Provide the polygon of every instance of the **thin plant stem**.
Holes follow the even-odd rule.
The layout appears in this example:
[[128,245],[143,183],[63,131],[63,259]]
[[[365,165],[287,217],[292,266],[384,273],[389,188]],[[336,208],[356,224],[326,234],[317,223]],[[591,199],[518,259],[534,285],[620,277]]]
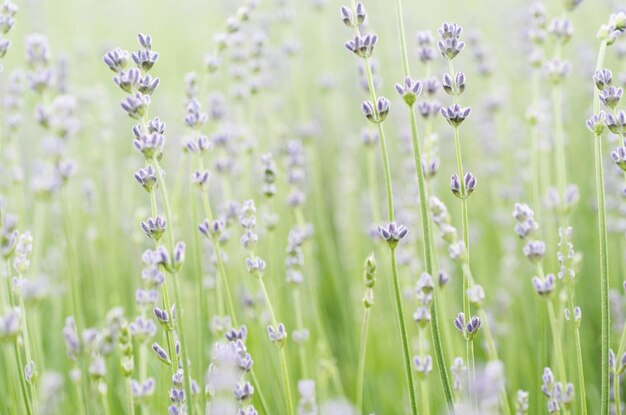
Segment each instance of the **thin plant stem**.
[[[416,118],[413,106],[409,104],[409,111],[411,130],[411,136],[415,167],[417,173],[420,205],[420,213],[423,235],[423,255],[427,273],[434,277],[434,255],[431,221],[428,210],[427,190],[424,172],[422,166],[422,157]],[[454,411],[454,399],[447,371],[447,367],[440,334],[437,301],[439,296],[437,290],[433,294],[433,302],[431,308],[431,327],[437,365],[441,380],[447,405],[450,411]],[[402,60],[405,77],[410,77],[410,72],[404,26],[401,0],[396,0],[396,13],[398,30],[400,38]]]
[[130,415],[134,415],[135,413],[135,408],[132,390],[131,383],[131,379],[130,377],[126,377],[126,386],[128,398],[127,401],[127,413]]
[[[217,279],[217,294],[218,310],[221,316],[225,314],[224,303],[223,297],[226,296],[226,304],[228,307],[228,312],[231,317],[233,323],[236,327],[238,324],[234,303],[228,283],[228,279],[225,266],[222,259],[221,250],[218,239],[214,237],[212,240],[216,257],[218,278]],[[269,408],[257,377],[253,368],[249,372],[255,387],[255,393],[259,398],[264,413],[269,414]],[[205,215],[209,221],[213,221],[213,215],[210,201],[207,192],[203,191],[201,197]],[[204,171],[204,164],[201,157],[199,160],[199,169]],[[226,292],[222,295],[222,286]],[[206,408],[210,408],[209,403]]]
[[[421,401],[422,405],[422,414],[430,414],[429,389],[429,383],[425,375],[420,380]],[[426,340],[426,336],[425,334],[426,328],[421,328],[419,331],[419,347],[420,353],[423,357],[426,353],[426,349],[425,344]]]
[[13,340],[14,352],[15,356],[18,366],[18,370],[20,373],[19,377],[20,385],[20,390],[22,394],[22,398],[24,402],[26,409],[28,415],[34,415],[32,402],[28,390],[24,372],[24,363],[19,348],[17,339]]
[[370,307],[364,307],[363,317],[359,347],[359,357],[357,369],[357,375],[356,402],[357,414],[363,414],[363,395],[365,366],[366,358],[367,341],[370,312]]
[[[604,415],[609,413],[610,386],[608,352],[610,341],[609,279],[608,258],[608,241],[606,219],[606,209],[604,179],[602,145],[602,135],[594,134],[594,151],[596,186],[597,196],[599,249],[600,269],[601,299],[601,413]],[[603,40],[600,45],[596,66],[596,70],[602,69],[607,45],[607,40]],[[596,85],[594,92],[593,110],[594,114],[598,114],[600,109],[599,94],[599,90]]]
[[[191,387],[191,377],[190,364],[188,360],[187,347],[185,339],[183,319],[183,313],[179,286],[178,275],[174,270],[172,276],[177,314],[176,325],[180,333],[180,338],[182,365],[185,377],[184,388],[188,400],[192,400]],[[166,217],[168,224],[167,229],[169,237],[170,248],[170,252],[174,253],[174,241],[173,226],[171,210],[166,186],[161,174],[161,168],[157,157],[151,159],[154,164],[157,179],[164,204]],[[187,405],[189,414],[193,415],[194,408],[193,405]]]
[[[285,392],[285,398],[288,414],[294,415],[294,410],[292,401],[290,381],[289,376],[288,365],[284,348],[285,347],[279,346],[279,356],[281,371]],[[278,327],[278,322],[265,284],[262,276],[258,278],[264,297],[267,306],[270,313],[271,320],[274,327]]]
[[[417,407],[411,361],[410,351],[403,307],[400,289],[400,285],[394,249],[390,247],[391,262],[393,279],[394,297],[396,304],[404,358],[405,371],[409,390],[409,395],[411,403],[411,410],[413,415],[417,415]],[[377,125],[379,136],[379,140],[383,164],[387,202],[388,218],[389,222],[394,222],[394,213],[393,194],[389,161],[384,130],[382,122],[378,122]],[[370,63],[367,58],[363,58],[371,100],[375,107],[375,112],[378,118],[378,111],[376,107],[376,95]],[[360,35],[359,27],[355,27],[356,35]],[[355,1],[352,0],[353,8],[355,8]]]
[[[586,415],[587,413],[587,405],[583,363],[582,352],[582,348],[580,338],[580,330],[577,322],[573,321],[572,325],[574,330],[573,331],[576,353],[576,361],[578,376],[578,393],[581,410],[581,414]],[[574,288],[572,283],[569,288],[569,308],[573,314],[575,308],[574,303]],[[619,349],[621,351],[621,344]],[[621,354],[617,355],[621,357]]]

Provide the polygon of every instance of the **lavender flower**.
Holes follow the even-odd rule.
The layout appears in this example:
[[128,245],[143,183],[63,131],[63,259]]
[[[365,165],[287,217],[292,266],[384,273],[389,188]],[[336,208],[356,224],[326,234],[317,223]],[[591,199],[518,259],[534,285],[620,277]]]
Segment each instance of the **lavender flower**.
[[287,337],[287,332],[283,323],[279,323],[277,328],[271,325],[269,325],[267,329],[270,340],[274,343],[281,349],[284,344]]
[[163,362],[168,365],[171,365],[171,361],[168,354],[167,353],[158,343],[152,343],[152,348],[157,357]]
[[148,237],[157,241],[161,238],[164,232],[167,227],[167,223],[165,218],[158,215],[154,218],[150,217],[144,221],[141,222],[141,227]]
[[465,314],[461,311],[454,320],[454,324],[457,329],[462,336],[468,340],[473,340],[473,339],[482,325],[479,316],[472,316],[470,320],[466,324],[465,318]]
[[450,74],[446,73],[443,75],[442,82],[443,89],[450,95],[460,95],[464,92],[465,88],[465,76],[463,72],[457,72],[455,75],[454,80]]
[[362,58],[368,58],[372,55],[374,47],[378,40],[378,36],[375,34],[367,34],[365,35],[357,35],[352,39],[347,41],[344,45],[347,49]]
[[128,96],[125,100],[121,102],[121,106],[127,113],[131,118],[138,119],[142,118],[144,114],[145,114],[150,103],[150,96],[139,93],[141,92],[136,92],[134,95]]
[[544,278],[546,279],[541,279],[536,276],[532,278],[532,283],[537,293],[541,296],[547,297],[551,295],[555,288],[556,283],[556,279],[554,274],[550,273]]
[[618,167],[624,171],[626,171],[626,147],[621,146],[612,151],[611,153],[611,157]]
[[586,120],[586,125],[589,130],[597,136],[601,136],[606,128],[607,126],[607,120],[609,115],[603,111],[601,111],[597,114],[593,114],[590,118]]
[[353,17],[352,10],[346,6],[342,6],[340,9],[340,13],[342,20],[347,27],[358,27],[362,25],[365,21],[367,15],[364,6],[362,2],[357,2],[354,15],[355,14],[356,18]]
[[246,258],[246,265],[249,273],[253,276],[258,278],[262,277],[266,266],[265,261],[258,257],[253,258]]
[[526,245],[523,249],[524,255],[532,262],[536,264],[542,260],[545,254],[545,243],[542,241],[528,241]]
[[471,107],[462,107],[458,104],[454,104],[448,107],[441,107],[440,111],[442,115],[450,125],[456,128],[462,124],[469,115],[471,111]]
[[114,83],[118,85],[122,90],[128,93],[133,93],[138,87],[141,77],[140,71],[136,68],[132,68],[127,71],[123,70],[120,70],[117,75],[113,77]]
[[439,29],[439,33],[441,38],[438,42],[438,47],[441,53],[446,59],[450,60],[454,58],[463,50],[465,43],[459,40],[459,38],[462,32],[462,27],[454,23],[450,23],[444,22],[442,26]]
[[418,80],[416,81],[409,77],[405,77],[404,84],[396,83],[395,88],[398,93],[403,99],[407,105],[412,106],[415,102],[417,96],[419,96],[422,90],[422,83]]
[[420,378],[425,379],[432,371],[432,358],[429,354],[421,357],[419,356],[414,357],[414,361],[415,367],[417,373]]
[[611,132],[615,134],[622,135],[624,136],[626,133],[626,113],[624,110],[620,110],[615,113],[615,115],[611,114],[606,114],[606,125]]
[[375,108],[371,101],[366,101],[362,102],[361,106],[361,110],[368,120],[374,123],[380,123],[384,121],[388,114],[390,107],[390,101],[384,97],[380,96],[382,97],[378,97]]
[[136,149],[143,154],[146,160],[151,160],[154,158],[160,159],[162,157],[163,147],[165,142],[165,138],[161,133],[153,132],[149,134],[142,134],[134,139],[133,144]]
[[611,109],[615,109],[615,108],[619,103],[622,97],[623,93],[623,89],[620,87],[616,87],[612,85],[600,91],[599,98],[602,103],[607,107]]
[[608,87],[612,85],[612,72],[607,68],[596,71],[593,77],[594,82],[597,88],[601,91]]
[[[149,193],[158,186],[158,182],[156,174],[156,170],[151,166],[153,165],[149,165],[144,168],[139,169],[134,175],[135,180]],[[163,176],[165,172],[161,171],[161,176]]]
[[398,225],[394,222],[390,222],[386,227],[382,226],[378,226],[379,235],[387,242],[389,246],[393,249],[397,246],[398,242],[405,237],[409,230],[403,225]]
[[129,53],[119,48],[116,48],[107,52],[106,52],[103,58],[104,63],[113,71],[118,73],[126,68],[127,64],[129,60]]

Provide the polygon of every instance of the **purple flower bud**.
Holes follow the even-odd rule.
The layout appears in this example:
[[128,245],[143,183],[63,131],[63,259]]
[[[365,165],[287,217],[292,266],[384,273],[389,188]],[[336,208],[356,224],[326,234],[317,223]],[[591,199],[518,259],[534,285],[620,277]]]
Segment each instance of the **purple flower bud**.
[[398,225],[394,222],[390,222],[387,227],[383,226],[378,226],[379,235],[389,244],[390,248],[394,249],[399,241],[405,237],[409,230],[403,225]]
[[128,62],[129,58],[129,53],[119,48],[116,48],[105,53],[103,60],[106,65],[113,71],[118,73],[123,70],[126,66]]
[[159,359],[166,364],[171,365],[171,361],[166,351],[157,343],[152,343],[152,348],[154,352]]
[[599,98],[602,103],[607,107],[611,109],[615,109],[615,108],[619,103],[622,97],[623,93],[623,89],[620,87],[616,87],[612,85],[607,88],[603,89],[600,93]]
[[461,107],[458,103],[448,107],[442,107],[440,111],[443,116],[450,125],[454,127],[457,127],[462,124],[465,119],[467,118],[471,111],[471,108],[467,107]]
[[344,44],[346,48],[350,51],[354,53],[359,57],[366,58],[370,57],[377,42],[378,38],[376,34],[368,34],[364,35],[356,36],[353,39],[349,40]]
[[608,87],[612,84],[612,72],[607,68],[596,71],[593,77],[594,82],[597,88],[601,91]]
[[410,77],[406,77],[403,84],[397,83],[395,86],[395,88],[398,93],[404,100],[407,105],[412,106],[415,102],[417,96],[419,96],[422,90],[422,83],[418,80],[414,80]]
[[148,237],[157,241],[161,238],[164,232],[167,227],[167,223],[165,218],[161,216],[157,215],[156,218],[149,217],[146,221],[141,221],[141,227]]
[[138,119],[142,118],[144,114],[145,114],[150,103],[150,96],[141,94],[140,92],[136,92],[134,95],[128,96],[125,100],[121,102],[121,106],[127,113],[131,118]]

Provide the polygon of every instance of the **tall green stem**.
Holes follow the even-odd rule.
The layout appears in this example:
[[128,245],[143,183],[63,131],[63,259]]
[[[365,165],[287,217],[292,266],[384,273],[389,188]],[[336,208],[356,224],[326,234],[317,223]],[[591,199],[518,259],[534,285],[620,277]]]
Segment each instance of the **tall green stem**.
[[[610,341],[609,281],[608,258],[608,243],[606,219],[606,209],[603,166],[602,143],[602,136],[595,133],[594,137],[595,169],[597,198],[598,220],[599,254],[600,260],[601,298],[601,408],[601,414],[605,415],[609,413],[610,386],[608,352]],[[596,70],[602,69],[608,41],[604,40],[601,43],[597,59]],[[598,114],[600,110],[599,93],[597,86],[594,90],[594,100],[593,104],[594,114]]]
[[[178,276],[175,270],[172,274],[177,315],[176,318],[176,326],[180,333],[180,338],[182,365],[184,372],[184,387],[186,396],[188,401],[187,408],[190,415],[193,415],[194,407],[191,403],[192,399],[191,388],[191,376],[190,365],[187,353],[187,345],[185,339],[183,319],[183,310],[179,285]],[[174,254],[174,243],[173,224],[170,203],[165,183],[161,174],[161,168],[157,157],[153,157],[152,161],[154,164],[157,179],[161,193],[165,210],[168,225],[167,229],[169,237],[170,253]]]
[[[281,374],[283,379],[283,384],[285,391],[285,402],[287,409],[289,415],[294,415],[294,410],[292,401],[290,381],[287,361],[284,347],[281,345],[279,348],[279,357],[281,370]],[[262,275],[258,279],[263,293],[266,304],[270,313],[271,320],[274,327],[278,328],[278,322],[265,284]]]
[[359,357],[357,369],[357,379],[356,400],[357,414],[363,414],[363,395],[364,379],[366,355],[368,327],[370,312],[370,307],[364,307],[363,319],[361,331],[359,351]]
[[[412,411],[412,415],[417,415],[417,408],[409,345],[401,294],[394,249],[390,249],[391,257],[394,288],[394,295],[400,328],[404,357],[404,362],[408,385]],[[384,130],[382,122],[377,123],[379,135],[379,140],[383,162],[383,165],[387,198],[388,220],[394,222],[394,215],[393,194],[389,161]],[[378,118],[378,111],[376,107],[376,96],[371,68],[368,58],[363,58],[366,72],[370,96],[375,108],[375,112]],[[355,29],[357,35],[361,35],[357,26]],[[355,1],[353,0],[353,8],[355,8]]]
[[[423,255],[427,273],[434,277],[434,258],[432,242],[432,229],[428,209],[426,182],[422,165],[422,157],[419,139],[416,116],[412,105],[409,105],[409,110],[411,129],[411,137],[414,156],[414,161],[418,180],[420,207],[420,214],[423,233]],[[454,400],[452,390],[448,376],[446,362],[440,334],[437,302],[438,298],[438,292],[434,292],[431,311],[432,334],[436,360],[448,409],[452,414],[454,410]],[[396,16],[400,42],[403,67],[405,77],[410,77],[410,71],[403,19],[402,4],[401,0],[396,0]]]

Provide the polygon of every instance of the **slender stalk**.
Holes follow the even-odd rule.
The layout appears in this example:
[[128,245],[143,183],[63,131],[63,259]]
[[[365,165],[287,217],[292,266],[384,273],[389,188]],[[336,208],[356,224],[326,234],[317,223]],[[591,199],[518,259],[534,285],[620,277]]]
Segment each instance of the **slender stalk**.
[[364,379],[366,355],[369,319],[370,313],[370,307],[364,307],[363,318],[359,347],[359,357],[357,369],[357,377],[356,402],[357,414],[363,414],[363,397]]
[[[288,365],[284,348],[285,347],[279,346],[279,357],[281,369],[281,373],[283,380],[283,384],[285,391],[285,399],[288,413],[291,415],[295,415],[292,400],[289,376]],[[274,312],[270,298],[262,276],[258,278],[264,297],[267,306],[270,313],[272,323],[274,327],[278,327],[278,321]]]
[[[164,309],[169,313],[171,309],[171,305],[169,297],[169,291],[167,285],[167,281],[164,281],[160,288],[163,304]],[[175,356],[174,342],[172,330],[166,328],[165,332],[166,336],[166,340],[168,348],[168,353],[171,359]],[[156,217],[158,213],[156,197],[156,190],[154,187],[150,192],[150,197],[151,213],[152,217]],[[175,365],[171,365],[172,374],[176,373],[177,368]],[[154,245],[158,248],[160,245],[160,241],[156,241]]]
[[[301,304],[300,287],[297,285],[295,285],[292,290],[293,299],[293,303],[295,307],[295,311],[297,330],[301,331],[304,327],[302,313],[301,308],[302,302]],[[298,343],[298,352],[301,374],[301,378],[307,379],[309,375],[308,374],[308,368],[306,356],[306,351],[304,343]]]
[[[580,338],[580,330],[577,322],[574,320],[572,324],[575,332],[573,333],[576,351],[576,361],[578,376],[578,393],[581,410],[581,414],[586,415],[587,413],[587,405],[584,372],[582,353],[582,348]],[[569,307],[572,313],[574,312],[574,290],[573,285],[570,285],[569,300]],[[619,350],[621,350],[621,344]],[[617,355],[621,357],[621,354]]]
[[[403,345],[404,360],[412,411],[413,415],[417,415],[417,408],[413,376],[411,365],[410,349],[408,343],[408,336],[406,332],[406,327],[401,295],[394,249],[390,249],[392,261],[392,271],[394,286],[394,296],[396,303],[396,308],[400,325],[401,338]],[[394,215],[393,194],[389,161],[384,130],[382,123],[377,123],[379,135],[379,139],[382,156],[385,179],[385,185],[387,196],[388,220],[394,222]],[[376,97],[370,63],[367,58],[364,58],[366,73],[372,102],[376,103]],[[377,109],[375,109],[377,115]]]
[[409,389],[409,394],[412,413],[417,415],[417,400],[415,394],[415,389],[412,370],[407,328],[402,304],[400,282],[397,268],[395,248],[390,249],[391,256],[392,276],[394,291],[394,296],[399,322],[405,368]]
[[[420,386],[422,409],[422,414],[430,414],[429,389],[429,384],[426,376],[423,376],[420,381]],[[425,342],[426,342],[425,334],[426,328],[421,328],[419,332],[419,348],[421,356],[425,356],[426,352]]]
[[32,415],[34,413],[30,395],[28,391],[27,385],[24,372],[24,363],[19,348],[17,339],[13,341],[15,357],[18,364],[19,377],[20,385],[20,390],[22,394],[22,398],[24,402],[26,409],[28,415]]
[[565,148],[563,127],[562,104],[562,89],[561,85],[555,85],[552,90],[552,104],[553,104],[555,144],[556,149],[555,153],[556,165],[557,183],[561,197],[564,197],[566,185],[567,185]]
[[[417,173],[420,205],[420,213],[423,235],[423,255],[427,273],[434,277],[435,272],[433,248],[432,227],[428,209],[426,182],[422,165],[422,157],[416,118],[413,105],[409,105],[409,112],[411,128],[411,136],[415,167]],[[436,361],[442,384],[447,405],[450,412],[454,412],[454,399],[447,371],[447,367],[440,334],[437,301],[439,296],[437,290],[433,293],[433,302],[431,308],[431,327]],[[396,0],[396,15],[401,47],[403,67],[405,77],[410,77],[410,72],[403,19],[402,6],[401,0]]]
[[620,376],[616,374],[613,377],[614,399],[614,403],[615,407],[616,415],[621,415],[620,389],[620,379],[619,381]]
[[[223,298],[225,294],[228,311],[234,325],[237,326],[238,322],[234,303],[229,286],[226,270],[222,258],[220,245],[216,237],[212,240],[215,252],[217,264],[217,271],[218,277],[216,282],[217,286],[217,304],[218,311],[222,317],[226,313],[224,307],[225,307]],[[269,408],[259,382],[256,376],[254,369],[252,368],[249,373],[254,384],[256,394],[259,398],[264,413],[269,414]],[[201,197],[205,215],[209,221],[213,221],[213,215],[208,193],[203,191]],[[201,157],[199,160],[199,169],[204,171],[204,164]],[[207,403],[207,409],[210,413],[210,403]],[[226,291],[222,295],[222,286]]]
[[[191,388],[191,379],[190,362],[188,361],[187,346],[185,339],[183,319],[183,312],[177,272],[173,271],[172,275],[174,290],[174,295],[177,313],[176,325],[180,333],[180,338],[182,365],[185,377],[184,388],[187,399],[190,403],[192,399]],[[168,224],[167,229],[169,237],[170,251],[172,254],[174,251],[174,241],[172,215],[166,186],[161,174],[161,168],[157,157],[153,157],[152,162],[154,165],[157,179],[162,197]],[[194,406],[188,404],[187,408],[190,415],[193,415]]]
[[[594,151],[596,186],[597,196],[599,249],[601,290],[601,401],[601,414],[605,415],[609,413],[609,381],[609,370],[608,351],[610,343],[610,323],[609,296],[608,241],[606,219],[606,210],[602,147],[602,137],[596,134],[594,137]],[[600,45],[596,66],[596,70],[602,69],[607,45],[607,41],[603,40]],[[596,86],[594,89],[594,99],[593,106],[594,114],[598,114],[600,109],[599,94],[599,90]]]
[[127,414],[132,415],[136,414],[135,413],[135,408],[132,390],[131,383],[131,379],[130,377],[126,377],[126,386],[128,399],[127,400]]
[[379,205],[378,193],[378,189],[376,177],[376,164],[374,148],[366,148],[367,154],[367,174],[369,190],[370,199],[371,217],[372,223],[376,224],[381,221],[381,217]]

